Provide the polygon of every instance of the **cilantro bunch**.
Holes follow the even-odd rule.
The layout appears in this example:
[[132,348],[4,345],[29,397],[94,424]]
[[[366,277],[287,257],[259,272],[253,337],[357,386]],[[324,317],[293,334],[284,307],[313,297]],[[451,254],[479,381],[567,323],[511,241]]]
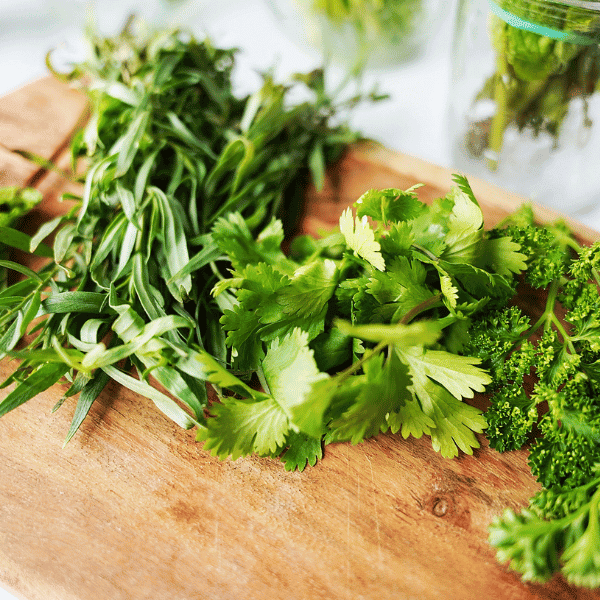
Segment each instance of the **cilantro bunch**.
[[[476,97],[476,101],[492,99],[496,111],[488,121],[475,123],[468,135],[467,146],[474,155],[479,156],[489,149],[498,157],[502,148],[506,129],[512,126],[520,130],[527,128],[538,134],[544,131],[558,141],[562,123],[569,110],[569,104],[573,98],[581,98],[584,102],[597,91],[600,80],[600,52],[598,42],[585,45],[555,39],[511,25],[494,14],[490,14],[490,40],[495,52],[495,70]],[[600,41],[600,14],[592,10],[553,2],[533,2],[526,0],[501,0],[496,3],[504,10],[523,20],[566,33],[573,33]],[[492,170],[496,169],[498,159],[489,158],[487,163]],[[586,112],[583,126],[591,127],[592,123]]]
[[434,448],[446,457],[455,457],[459,450],[469,454],[480,445],[475,435],[487,426],[480,411],[462,400],[484,390],[491,380],[477,359],[461,353],[470,320],[481,311],[504,305],[514,293],[514,275],[526,266],[518,245],[501,233],[491,236],[484,231],[482,213],[465,179],[457,176],[457,184],[448,195],[429,207],[418,200],[415,190],[369,190],[355,204],[356,216],[350,207],[341,215],[339,231],[322,239],[296,238],[288,256],[281,251],[282,223],[274,221],[254,239],[235,212],[217,221],[211,237],[233,265],[212,291],[216,298],[226,297],[232,308],[225,310],[221,322],[226,333],[227,359],[233,371],[250,384],[254,375],[268,397],[224,394],[210,409],[211,417],[200,435],[206,447],[221,458],[251,453],[281,455],[288,468],[302,468],[320,456],[322,443],[345,441],[356,443],[384,431],[400,432],[404,437],[430,435]]
[[598,398],[600,379],[600,297],[598,293],[600,257],[600,243],[581,248],[560,223],[544,227],[532,225],[531,214],[525,211],[509,219],[506,231],[528,257],[521,290],[522,297],[543,294],[545,306],[541,314],[529,314],[526,306],[513,305],[474,318],[465,351],[480,358],[492,377],[490,407],[486,413],[488,427],[486,433],[492,447],[503,451],[529,446],[529,466],[543,489],[530,501],[530,507],[519,514],[509,510],[491,526],[490,540],[502,561],[507,561],[528,580],[544,581],[560,570],[571,583],[588,587],[600,587],[600,525],[598,509],[600,500],[600,405]]

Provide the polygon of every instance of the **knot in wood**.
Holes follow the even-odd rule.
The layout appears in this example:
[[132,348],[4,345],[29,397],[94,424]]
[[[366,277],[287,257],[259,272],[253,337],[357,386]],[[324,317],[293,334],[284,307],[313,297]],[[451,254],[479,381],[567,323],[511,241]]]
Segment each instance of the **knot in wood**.
[[438,517],[444,517],[447,513],[449,508],[449,504],[446,498],[442,497],[443,498],[436,499],[433,505],[432,510],[433,514]]

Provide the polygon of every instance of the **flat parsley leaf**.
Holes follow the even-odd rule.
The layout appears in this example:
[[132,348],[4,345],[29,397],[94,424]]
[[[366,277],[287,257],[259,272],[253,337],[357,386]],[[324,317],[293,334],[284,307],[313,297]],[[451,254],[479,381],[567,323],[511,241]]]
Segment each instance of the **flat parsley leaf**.
[[215,403],[210,407],[211,418],[207,419],[206,428],[198,432],[197,440],[204,442],[204,449],[210,451],[211,455],[224,459],[230,456],[234,460],[242,456],[254,453],[261,455],[271,455],[284,445],[289,428],[287,416],[281,407],[274,398],[270,397],[257,402],[230,397],[224,397],[221,402]]
[[418,216],[424,209],[423,203],[419,201],[414,190],[422,186],[415,186],[405,191],[393,188],[378,190],[373,189],[366,192],[357,200],[355,204],[358,218],[369,217],[382,224],[403,222],[412,220]]
[[[308,334],[296,328],[291,334],[282,339],[273,340],[270,345],[262,364],[262,368],[270,393],[286,414],[295,430],[299,429],[295,424],[295,415],[305,413],[304,402],[316,382],[329,378],[327,374],[320,372],[314,359],[313,352],[308,345]],[[306,426],[304,420],[302,425]]]
[[339,221],[340,230],[344,237],[349,248],[354,251],[356,255],[362,258],[378,270],[385,271],[385,262],[380,250],[381,246],[375,239],[375,234],[366,217],[360,218],[353,216],[352,209],[348,208],[342,214]]

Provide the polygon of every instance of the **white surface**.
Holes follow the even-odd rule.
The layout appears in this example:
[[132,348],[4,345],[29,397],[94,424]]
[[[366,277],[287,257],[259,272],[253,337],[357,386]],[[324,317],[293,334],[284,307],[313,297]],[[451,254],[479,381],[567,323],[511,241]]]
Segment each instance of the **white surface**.
[[[360,108],[353,115],[351,124],[367,136],[376,139],[389,147],[450,168],[450,152],[446,131],[446,100],[450,82],[450,54],[454,15],[452,7],[440,30],[430,42],[424,55],[414,62],[382,71],[369,73],[364,80],[366,84],[378,83],[379,91],[390,94],[390,100]],[[85,0],[0,0],[0,96],[38,77],[46,75],[45,56],[50,49],[57,48],[60,53],[81,56],[82,48],[81,38],[86,16],[91,8],[99,28],[104,33],[116,32],[123,24],[128,14],[134,12],[157,24],[172,19],[164,10],[165,0],[100,0],[94,5]],[[207,33],[216,46],[234,46],[239,48],[237,83],[241,92],[253,89],[258,79],[256,72],[276,66],[276,74],[281,77],[295,71],[306,71],[321,65],[321,57],[316,50],[299,46],[283,33],[264,0],[197,0],[183,3],[180,9],[180,22],[195,29],[198,34]],[[600,230],[600,219],[588,219],[586,224]],[[0,600],[14,600],[14,596],[0,589]],[[332,68],[332,80],[341,77],[339,70]],[[455,0],[446,0],[454,5]]]

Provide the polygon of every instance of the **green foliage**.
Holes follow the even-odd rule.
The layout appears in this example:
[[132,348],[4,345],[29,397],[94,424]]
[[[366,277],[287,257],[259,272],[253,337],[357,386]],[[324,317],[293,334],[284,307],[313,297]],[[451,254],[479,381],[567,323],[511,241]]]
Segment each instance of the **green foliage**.
[[[511,125],[519,129],[528,128],[535,134],[545,132],[556,139],[569,109],[569,102],[577,96],[585,100],[596,91],[600,75],[598,67],[598,45],[596,41],[600,32],[600,18],[595,10],[546,2],[530,2],[523,0],[495,0],[500,7],[516,17],[543,27],[588,38],[591,44],[580,44],[552,38],[515,26],[492,13],[490,23],[490,43],[496,54],[496,71],[484,84],[477,96],[477,100],[490,99],[495,102],[496,114],[486,123],[477,123],[475,127],[489,132],[483,144],[472,150],[480,155],[487,148],[498,154],[502,149],[505,131]],[[591,121],[586,117],[581,127],[591,127]],[[497,163],[490,161],[490,166],[494,169]]]
[[[599,324],[597,315],[600,304],[598,285],[598,243],[582,249],[569,235],[563,223],[541,227],[517,218],[507,220],[505,230],[527,256],[523,279],[525,284],[544,291],[547,296],[544,311],[534,322],[516,305],[474,317],[464,351],[480,358],[492,376],[494,389],[486,415],[488,426],[486,434],[492,447],[500,451],[513,450],[529,444],[529,462],[532,473],[543,487],[544,509],[537,498],[532,499],[533,508],[518,514],[509,511],[492,526],[490,541],[497,547],[499,560],[508,562],[528,580],[544,581],[560,570],[573,584],[594,587],[600,584],[600,563],[597,559],[598,529],[597,497],[584,511],[573,505],[573,497],[596,480],[600,454],[600,406],[598,399]],[[547,506],[554,497],[554,506]]]
[[[72,211],[44,225],[30,238],[2,223],[4,243],[49,259],[36,272],[10,261],[1,261],[0,268],[13,270],[26,278],[0,291],[0,354],[23,358],[18,370],[4,383],[20,383],[0,405],[2,415],[44,390],[64,375],[71,383],[66,398],[81,392],[68,438],[72,438],[109,377],[148,397],[182,427],[196,427],[209,439],[219,420],[210,420],[212,429],[204,429],[208,408],[228,423],[239,418],[247,425],[238,429],[242,441],[227,439],[213,446],[219,453],[272,452],[282,447],[290,423],[275,398],[259,394],[249,386],[252,373],[235,372],[236,364],[256,366],[265,355],[256,331],[276,341],[321,314],[335,283],[335,270],[321,264],[297,272],[287,264],[281,249],[285,227],[293,228],[296,223],[277,220],[284,198],[288,208],[299,183],[311,172],[319,185],[326,166],[360,135],[340,124],[343,113],[365,97],[360,95],[340,103],[326,92],[323,70],[294,75],[280,84],[267,72],[254,93],[240,98],[233,90],[236,50],[217,48],[180,30],[152,30],[133,19],[120,34],[105,38],[88,31],[89,57],[62,77],[85,90],[91,102],[91,116],[86,126],[75,135],[71,146],[73,162],[85,157],[84,191]],[[37,191],[7,188],[0,192],[10,222],[41,200]],[[246,299],[240,304],[227,284],[215,298],[209,292],[220,276],[217,266],[224,262],[239,275]],[[227,340],[218,322],[223,313],[239,327]],[[223,396],[223,405],[208,407],[207,382]],[[234,363],[226,362],[232,340],[245,347]],[[248,431],[260,419],[271,422],[274,432]],[[258,301],[262,313],[253,320],[241,309]],[[324,327],[312,323],[306,327],[315,337]],[[25,347],[15,350],[23,335],[29,334]],[[53,233],[53,248],[43,243]],[[261,408],[249,410],[249,398]],[[290,281],[294,287],[278,293]]]
[[520,573],[525,581],[544,582],[550,579],[555,572],[560,570],[567,580],[574,585],[592,588],[600,587],[600,480],[596,474],[583,485],[573,488],[555,488],[538,493],[532,500],[529,507],[518,514],[508,509],[502,516],[496,519],[490,528],[490,543],[497,548],[498,558]]
[[[481,211],[465,178],[459,178],[447,196],[429,207],[419,200],[414,190],[369,190],[351,207],[340,216],[340,232],[311,243],[301,239],[290,256],[260,253],[261,235],[243,251],[246,260],[255,262],[233,271],[213,288],[217,296],[227,290],[235,294],[235,305],[220,318],[226,333],[231,363],[241,371],[253,369],[268,387],[276,372],[285,374],[270,391],[288,417],[290,429],[329,442],[349,441],[356,444],[385,430],[401,431],[402,435],[430,435],[434,448],[446,457],[454,457],[461,451],[470,454],[480,445],[477,436],[487,425],[479,410],[463,402],[492,382],[477,358],[460,355],[445,346],[447,334],[457,323],[466,322],[490,302],[511,296],[517,264],[525,264],[517,244],[507,244],[502,252],[496,251],[504,234],[489,235],[484,231]],[[300,334],[311,349],[310,361],[293,361],[293,372],[273,358],[280,349],[297,347]],[[239,252],[235,234],[228,254],[234,262]],[[494,255],[497,269],[492,271],[482,256]],[[282,395],[279,390],[294,386]]]
[[[599,244],[581,249],[562,223],[534,227],[531,210],[525,207],[492,231],[485,231],[481,209],[465,177],[457,176],[449,193],[426,206],[414,190],[370,190],[341,215],[339,230],[320,239],[298,238],[287,255],[282,249],[287,225],[277,217],[286,191],[294,188],[307,168],[322,182],[324,162],[335,157],[356,135],[327,121],[337,108],[325,93],[322,72],[296,77],[290,85],[277,85],[267,74],[259,91],[243,100],[233,96],[230,79],[235,53],[169,32],[145,34],[129,30],[114,39],[91,39],[94,51],[89,62],[76,67],[72,79],[85,75],[94,109],[88,127],[75,137],[72,155],[89,159],[83,194],[75,210],[44,225],[31,237],[8,232],[12,244],[49,259],[36,271],[4,259],[0,263],[24,278],[0,291],[0,355],[17,357],[21,364],[2,385],[15,385],[0,404],[0,415],[17,408],[63,378],[70,382],[63,401],[80,394],[67,440],[73,436],[110,378],[148,398],[181,428],[194,428],[205,449],[222,460],[253,454],[280,458],[289,471],[317,463],[327,442],[359,443],[384,431],[429,438],[444,458],[473,453],[485,428],[492,446],[502,451],[520,448],[535,434],[529,465],[544,488],[521,515],[509,512],[490,529],[499,557],[532,581],[544,580],[560,569],[573,584],[599,586],[598,534],[600,406]],[[533,286],[548,295],[542,315],[531,317],[518,307],[518,284]],[[313,101],[292,106],[287,93],[298,83],[311,91]],[[483,391],[493,392],[487,414],[464,401]],[[42,243],[51,232],[56,235],[52,249]],[[209,401],[207,385],[217,394]]]

